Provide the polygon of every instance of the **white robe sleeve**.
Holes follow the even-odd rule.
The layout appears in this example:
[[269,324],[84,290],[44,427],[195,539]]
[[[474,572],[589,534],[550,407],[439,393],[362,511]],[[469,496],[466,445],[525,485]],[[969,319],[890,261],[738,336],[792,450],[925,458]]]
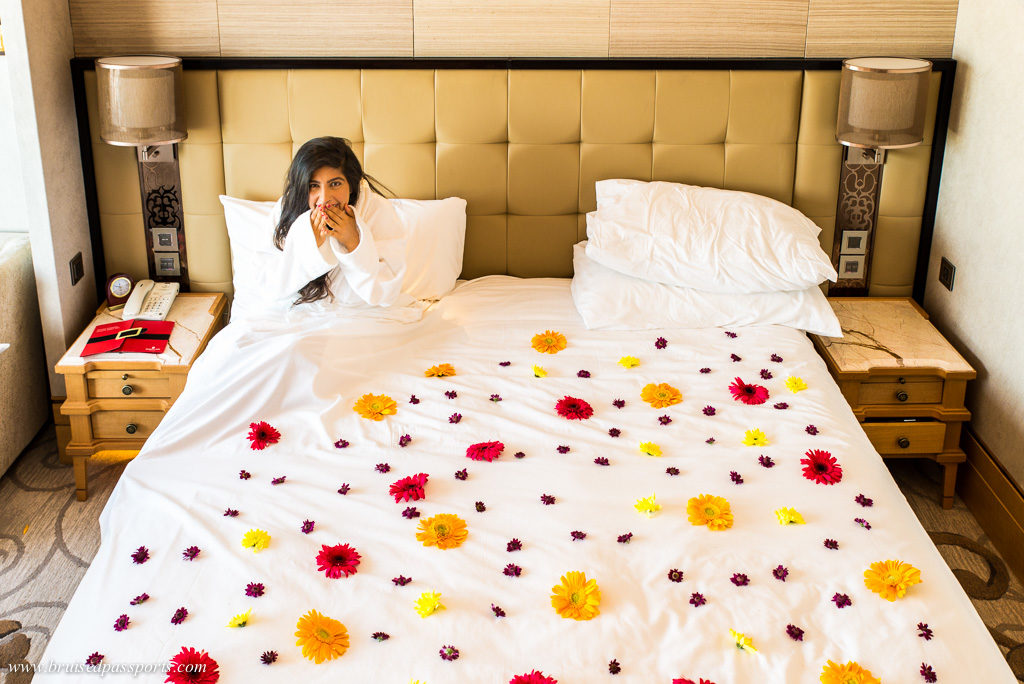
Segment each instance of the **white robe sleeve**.
[[[332,270],[338,265],[338,261],[329,244],[336,241],[329,238],[318,248],[310,223],[310,211],[306,211],[294,220],[285,239],[283,248],[276,268],[265,270],[262,275],[262,290],[270,298],[290,305],[298,298],[300,289],[311,281]],[[280,215],[278,207],[275,211],[275,217]]]

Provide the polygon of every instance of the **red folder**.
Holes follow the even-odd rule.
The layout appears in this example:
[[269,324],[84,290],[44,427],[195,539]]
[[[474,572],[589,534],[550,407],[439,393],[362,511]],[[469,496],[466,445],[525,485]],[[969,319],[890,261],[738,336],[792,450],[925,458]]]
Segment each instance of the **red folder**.
[[152,353],[159,354],[165,350],[174,325],[174,321],[156,321],[135,319],[100,325],[95,328],[88,342],[81,353],[83,357],[101,353],[114,352]]

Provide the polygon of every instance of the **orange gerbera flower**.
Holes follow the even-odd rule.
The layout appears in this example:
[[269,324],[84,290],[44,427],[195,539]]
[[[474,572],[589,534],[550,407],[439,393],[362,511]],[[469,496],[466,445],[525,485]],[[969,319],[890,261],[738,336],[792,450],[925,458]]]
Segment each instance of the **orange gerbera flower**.
[[456,370],[451,364],[445,363],[432,366],[425,371],[425,377],[444,377],[456,375]]
[[594,579],[588,581],[584,572],[570,571],[561,577],[561,583],[552,587],[551,605],[561,617],[579,620],[590,620],[598,615],[601,596],[599,587]]
[[869,569],[864,571],[864,579],[866,587],[891,602],[903,597],[910,586],[921,582],[920,571],[912,565],[896,560],[887,560],[885,561],[872,563]]
[[341,622],[321,614],[315,610],[311,610],[299,619],[296,625],[297,630],[294,634],[297,638],[296,645],[301,647],[303,657],[312,660],[317,664],[340,657],[346,652],[349,646],[349,637],[346,627]]
[[386,395],[382,395],[364,394],[353,406],[353,410],[366,419],[377,421],[383,420],[385,416],[397,414],[397,404],[393,399]]
[[643,387],[641,394],[641,399],[654,408],[662,408],[674,405],[680,403],[682,400],[681,392],[676,388],[666,383],[661,383],[657,384],[651,383]]
[[732,527],[734,520],[729,502],[724,498],[706,494],[689,499],[687,506],[688,521],[694,526],[706,525],[710,530],[717,531],[725,530]]
[[562,334],[555,331],[547,330],[543,333],[534,335],[531,341],[532,348],[541,353],[555,354],[565,349],[567,345],[566,337]]
[[849,661],[843,666],[828,660],[821,673],[819,681],[823,684],[881,684],[880,680],[873,676],[871,672],[865,669],[855,662]]
[[416,535],[417,540],[422,542],[424,546],[434,546],[444,550],[460,546],[467,539],[468,531],[465,521],[453,514],[441,513],[426,519],[421,519],[419,523],[419,530]]

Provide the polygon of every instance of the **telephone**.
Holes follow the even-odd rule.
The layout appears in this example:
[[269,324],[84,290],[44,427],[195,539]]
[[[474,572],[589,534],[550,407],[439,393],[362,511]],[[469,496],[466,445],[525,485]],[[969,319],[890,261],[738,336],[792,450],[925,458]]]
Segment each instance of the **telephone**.
[[169,312],[174,299],[178,293],[180,287],[178,282],[159,283],[146,279],[138,282],[124,306],[122,313],[122,320],[138,319],[145,320],[164,320]]

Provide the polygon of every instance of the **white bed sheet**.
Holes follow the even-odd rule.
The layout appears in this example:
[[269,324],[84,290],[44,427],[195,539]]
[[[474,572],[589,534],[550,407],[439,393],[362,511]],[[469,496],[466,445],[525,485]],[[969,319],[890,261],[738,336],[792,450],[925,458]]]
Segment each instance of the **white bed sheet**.
[[[1015,682],[987,630],[874,451],[805,335],[783,327],[739,327],[733,340],[722,329],[630,332],[587,331],[572,306],[568,281],[490,277],[463,284],[416,322],[307,318],[287,328],[231,323],[193,366],[185,391],[118,483],[101,517],[102,545],[45,652],[44,663],[80,663],[97,650],[106,664],[165,662],[185,645],[207,651],[220,665],[221,681],[498,682],[537,669],[565,684],[605,681],[667,683],[682,676],[721,683],[817,681],[825,661],[857,661],[886,683],[922,681],[918,668],[927,662],[944,682]],[[301,657],[293,636],[296,620],[310,608],[336,618],[349,629],[351,646],[343,658],[317,666]],[[583,570],[602,587],[601,615],[588,623],[562,619],[550,608],[550,590],[568,570]],[[426,515],[454,512],[468,522],[469,538],[458,550],[425,549],[415,538],[416,522],[400,515],[409,504]],[[923,581],[893,604],[866,590],[861,576],[871,562],[898,558],[920,568]],[[686,501],[705,492],[727,497],[736,525],[719,533],[687,523]],[[357,575],[328,580],[313,561],[321,544],[352,543],[363,556]],[[844,467],[842,483],[822,487],[802,478],[799,460],[808,448],[828,449]],[[359,418],[351,406],[367,392],[388,394],[398,402],[398,414],[378,423]],[[388,494],[389,483],[420,471],[430,474],[425,501],[396,504]],[[767,386],[772,396],[764,406],[744,406],[732,400],[727,387],[735,376]],[[684,401],[668,409],[653,409],[639,399],[647,382],[668,382],[682,390]],[[554,402],[566,394],[586,399],[596,410],[590,421],[568,421],[555,415]],[[266,420],[282,432],[281,442],[257,453],[244,438],[253,420]],[[532,351],[529,339],[547,328],[565,333],[569,347],[555,356]],[[503,440],[506,453],[493,463],[471,461],[463,455],[469,443]],[[447,609],[423,620],[412,603],[424,591],[440,591]],[[269,531],[273,541],[258,555],[241,547],[241,536],[252,527]],[[655,493],[663,509],[650,520],[634,511],[634,500]],[[782,528],[772,511],[795,506],[808,524]],[[745,429],[762,428],[772,442],[764,448],[740,445]],[[446,361],[458,369],[455,377],[424,378],[424,369]],[[752,636],[758,654],[735,649],[729,629]],[[638,442],[657,441],[666,455],[655,459],[639,453]],[[782,384],[788,375],[803,377],[809,389],[793,395]],[[229,630],[228,619],[252,607],[250,625]],[[457,662],[441,661],[437,650],[450,643],[461,650]],[[848,594],[854,605],[840,610],[829,600],[836,592]],[[144,544],[153,558],[134,565],[129,554]],[[266,596],[247,599],[245,585],[264,582]],[[641,366],[627,370],[615,362],[627,353],[641,359]],[[269,649],[280,653],[275,665],[261,666],[258,656]],[[193,544],[203,549],[196,561],[182,561],[181,552]],[[116,633],[111,626],[121,613],[131,617],[130,628]],[[787,623],[805,630],[801,643],[786,636]],[[524,568],[519,579],[501,574],[507,562]],[[916,636],[919,621],[935,631],[931,642]],[[183,625],[169,624],[178,607],[190,610]],[[790,570],[785,583],[771,577],[780,563]],[[747,573],[750,586],[732,585],[732,573]],[[61,674],[60,681],[95,681],[94,676]],[[667,571],[684,570],[684,582],[668,582]],[[695,591],[708,599],[700,608],[687,603]],[[870,509],[854,503],[857,493],[874,499]],[[128,602],[143,591],[152,597],[140,607]],[[390,582],[400,574],[414,578],[405,588]],[[523,541],[521,552],[505,551],[511,538]],[[532,364],[543,364],[549,376],[535,379]],[[607,672],[612,658],[623,666],[617,678]],[[761,453],[775,459],[771,470],[758,465]],[[311,535],[298,530],[307,518],[317,524]],[[490,604],[502,606],[508,617],[495,619]],[[540,504],[542,492],[557,497],[551,507]],[[628,546],[615,541],[625,531],[635,535]],[[391,635],[383,644],[370,639],[377,630]],[[839,550],[824,549],[824,538],[837,539]],[[586,540],[571,541],[572,530],[586,531]],[[465,467],[470,475],[463,483],[452,476]],[[655,350],[656,337],[666,337],[668,348]],[[389,474],[374,472],[382,461],[392,466]],[[859,516],[871,522],[870,531],[852,521]],[[759,380],[762,367],[775,377]]]

